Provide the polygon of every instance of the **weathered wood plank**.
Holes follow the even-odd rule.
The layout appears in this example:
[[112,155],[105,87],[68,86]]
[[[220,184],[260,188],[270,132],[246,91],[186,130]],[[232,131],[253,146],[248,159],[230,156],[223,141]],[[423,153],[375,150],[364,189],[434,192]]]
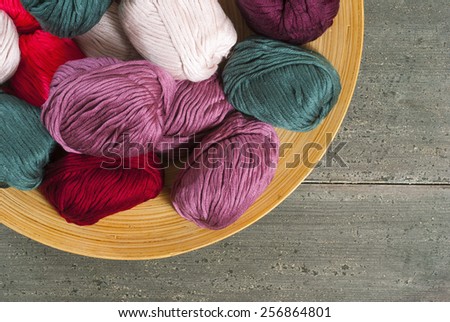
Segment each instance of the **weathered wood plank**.
[[330,182],[443,183],[450,182],[450,50],[449,42],[450,34],[448,7],[448,0],[426,1],[380,0],[382,1],[365,1],[366,17],[366,34],[364,55],[360,77],[355,96],[346,120],[336,142],[348,142],[340,155],[348,163],[348,168],[340,168],[336,162],[332,168],[321,167],[310,176],[311,181]]
[[293,301],[338,300],[406,300],[410,301],[429,300],[450,300],[450,237],[450,186],[442,186],[318,185],[303,185],[285,203],[258,223],[234,237],[205,249],[170,259],[144,262],[113,262],[75,256],[42,246],[2,227],[0,244],[1,264],[1,300],[135,300],[168,301],[174,300],[225,301],[289,300]]
[[[450,301],[449,186],[303,185],[275,211],[245,231],[212,247],[171,259],[146,262],[111,262],[70,255],[42,246],[0,226],[0,300],[294,300],[443,300]],[[311,175],[310,181],[319,182],[438,183],[449,184],[449,100],[449,26],[446,0],[425,1],[381,0],[366,2],[366,44],[361,76],[355,98],[337,142],[349,142],[340,154],[350,167],[321,167]]]

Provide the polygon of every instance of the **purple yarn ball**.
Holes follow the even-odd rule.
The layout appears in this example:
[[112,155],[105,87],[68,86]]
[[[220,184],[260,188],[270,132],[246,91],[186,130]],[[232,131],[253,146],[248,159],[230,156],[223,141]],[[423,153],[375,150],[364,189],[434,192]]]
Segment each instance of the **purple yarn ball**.
[[191,147],[194,140],[198,142],[211,130],[221,124],[224,120],[234,109],[232,105],[227,101],[222,85],[217,74],[216,74],[209,79],[196,83],[189,81],[178,81],[174,99],[172,104],[165,109],[165,126],[164,137],[156,149],[159,152],[171,151],[180,147],[186,148]]
[[229,116],[223,124],[203,139],[200,145],[191,155],[187,167],[179,172],[172,189],[171,198],[174,207],[181,216],[195,223],[200,227],[217,230],[225,228],[235,222],[260,196],[265,190],[273,179],[277,167],[279,152],[279,139],[273,127],[267,124],[235,112]]
[[199,140],[212,129],[218,126],[234,109],[227,101],[221,84],[217,75],[198,83],[187,81],[176,81],[164,70],[146,61],[134,61],[124,62],[114,58],[87,58],[65,64],[59,68],[52,81],[49,98],[43,106],[42,121],[55,140],[68,152],[96,156],[129,157],[153,151],[160,153],[167,153],[181,147],[191,147],[194,139]]
[[318,38],[333,24],[333,20],[336,16],[339,10],[340,0],[237,0],[238,5],[249,26],[256,32],[267,37],[299,45],[305,44]]
[[42,109],[42,121],[52,136],[66,151],[79,154],[84,154],[98,157],[111,155],[129,157],[145,153],[159,143],[164,134],[165,128],[164,110],[172,104],[176,87],[176,81],[166,72],[160,68],[146,61],[138,61],[124,62],[111,58],[88,58],[67,63],[59,68],[52,82],[49,97]]

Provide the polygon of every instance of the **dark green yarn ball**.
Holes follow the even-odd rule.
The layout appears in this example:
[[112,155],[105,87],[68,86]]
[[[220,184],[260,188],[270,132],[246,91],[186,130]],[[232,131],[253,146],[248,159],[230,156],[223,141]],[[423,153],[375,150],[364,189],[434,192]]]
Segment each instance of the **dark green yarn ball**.
[[281,42],[260,37],[254,37],[238,44],[223,72],[223,77],[225,92],[231,104],[238,110],[277,127],[299,132],[304,132],[312,130],[317,127],[330,112],[337,102],[341,89],[339,74],[329,62],[318,53]]
[[50,154],[55,144],[47,131],[41,123],[40,118],[40,110],[17,98],[0,91],[0,188],[14,187],[21,190],[30,190],[36,188],[41,182],[43,178],[44,170],[45,165],[49,162]]
[[113,0],[20,0],[24,6],[38,21],[44,30],[60,37],[65,37],[72,38],[78,35],[84,34],[94,27],[100,20],[111,4]]

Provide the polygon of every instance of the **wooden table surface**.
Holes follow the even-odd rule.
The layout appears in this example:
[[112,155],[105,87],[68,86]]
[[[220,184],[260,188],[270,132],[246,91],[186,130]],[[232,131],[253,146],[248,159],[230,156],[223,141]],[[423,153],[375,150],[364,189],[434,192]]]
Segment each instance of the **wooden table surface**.
[[92,259],[64,253],[36,243],[0,226],[0,301],[110,301],[133,300],[158,301],[375,301],[450,301],[450,111],[449,48],[450,32],[447,0],[378,0],[366,0],[366,44],[360,79],[348,116],[333,146],[346,166],[332,160],[332,153],[299,189],[273,212],[248,229],[224,241],[207,248],[177,257],[158,261],[120,262]]

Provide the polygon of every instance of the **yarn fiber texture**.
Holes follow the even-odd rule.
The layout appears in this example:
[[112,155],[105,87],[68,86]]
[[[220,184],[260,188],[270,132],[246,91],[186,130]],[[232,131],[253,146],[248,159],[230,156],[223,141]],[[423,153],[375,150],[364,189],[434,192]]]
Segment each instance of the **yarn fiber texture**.
[[189,166],[185,169],[180,171],[172,188],[171,198],[173,206],[180,215],[201,227],[215,230],[225,228],[234,222],[257,200],[273,179],[277,166],[279,151],[279,141],[275,130],[269,125],[235,112],[216,130],[203,139],[199,148],[194,151],[189,160]]
[[224,88],[230,103],[238,110],[277,127],[293,131],[304,132],[312,130],[317,127],[330,112],[337,102],[341,89],[339,74],[329,62],[321,55],[312,51],[278,41],[257,37],[245,41],[238,44],[223,73]]
[[68,222],[83,226],[94,224],[104,217],[130,209],[159,195],[163,187],[163,171],[158,168],[159,160],[154,154],[147,154],[134,158],[118,160],[114,160],[83,155],[70,154],[47,167],[44,181],[40,188],[42,192],[63,218]]
[[29,13],[25,9],[22,4],[20,0],[0,0],[0,11],[3,11],[7,13],[13,21],[17,29],[20,34],[27,33],[31,33],[41,28],[37,20]]
[[15,97],[0,91],[0,182],[5,186],[10,186],[22,190],[30,190],[36,188],[41,182],[43,178],[43,171],[50,158],[50,154],[55,144],[50,135],[42,125],[40,121],[40,110]]
[[57,36],[72,38],[87,32],[98,23],[111,4],[111,0],[25,0],[21,0],[24,6],[39,22],[43,29]]
[[113,58],[87,58],[81,60],[69,62],[61,67],[57,72],[53,80],[49,98],[43,106],[42,121],[56,141],[68,152],[96,156],[100,157],[110,153],[128,157],[144,153],[147,149],[151,150],[151,144],[157,144],[163,136],[164,126],[163,116],[165,107],[171,105],[176,87],[176,82],[170,75],[160,68],[146,61],[123,62]]
[[208,132],[221,124],[224,120],[234,109],[228,102],[226,98],[218,75],[216,74],[207,80],[196,83],[188,81],[178,81],[172,105],[166,107],[165,112],[164,121],[165,127],[163,140],[157,147],[158,152],[170,151],[181,146],[188,147],[193,140],[202,138]]
[[21,60],[18,69],[10,81],[10,87],[13,94],[35,106],[40,107],[47,100],[52,79],[57,69],[63,64],[69,61],[83,58],[85,57],[73,40],[65,38],[63,39],[41,30],[39,30],[32,34],[24,34],[19,37],[19,43],[21,54]]
[[238,5],[249,26],[256,32],[267,37],[288,42],[295,44],[305,44],[318,38],[333,24],[333,20],[336,16],[339,10],[340,4],[340,0],[237,0]]
[[140,58],[140,56],[129,41],[124,31],[119,18],[118,11],[118,4],[113,2],[98,24],[94,26],[91,30],[86,33],[79,36],[75,37],[75,41],[87,57],[112,57],[124,60],[131,60]]
[[4,83],[10,78],[11,78],[16,71],[19,65],[20,59],[19,36],[13,21],[5,12],[0,10],[0,84]]
[[131,42],[140,54],[146,59],[165,69],[178,80],[190,80],[196,82],[208,79],[216,72],[221,61],[227,56],[237,40],[237,33],[232,23],[226,15],[217,0],[123,0],[120,4],[119,14],[125,30]]

